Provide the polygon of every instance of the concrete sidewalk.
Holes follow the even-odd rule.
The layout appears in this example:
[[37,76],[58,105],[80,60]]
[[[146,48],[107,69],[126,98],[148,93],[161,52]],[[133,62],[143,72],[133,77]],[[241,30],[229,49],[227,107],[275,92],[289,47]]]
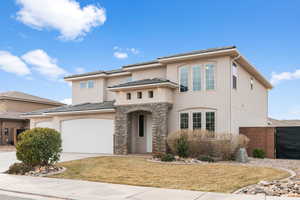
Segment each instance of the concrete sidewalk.
[[0,191],[5,191],[16,192],[26,194],[35,194],[50,198],[49,197],[65,199],[86,200],[153,200],[157,199],[170,200],[240,200],[284,200],[300,200],[300,198],[287,198],[269,197],[265,198],[264,195],[240,195],[217,193],[210,193],[193,191],[168,189],[123,185],[94,182],[74,180],[47,178],[34,177],[0,174]]

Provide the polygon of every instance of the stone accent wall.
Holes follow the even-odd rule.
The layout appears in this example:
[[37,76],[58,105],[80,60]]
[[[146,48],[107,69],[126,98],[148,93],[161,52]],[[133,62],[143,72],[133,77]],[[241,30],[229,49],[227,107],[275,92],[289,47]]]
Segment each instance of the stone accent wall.
[[128,105],[116,106],[115,121],[114,146],[114,154],[126,154],[130,153],[131,137],[131,113],[136,112],[144,111],[148,112],[152,114],[152,146],[153,152],[166,152],[166,139],[168,131],[168,111],[173,105],[169,103],[150,103],[148,104],[142,104]]
[[248,145],[247,152],[249,156],[253,156],[252,155],[253,150],[257,148],[262,149],[266,152],[266,157],[269,158],[276,158],[275,151],[275,128],[273,127],[241,127],[240,130],[240,134],[243,134],[247,136],[250,140],[249,144]]

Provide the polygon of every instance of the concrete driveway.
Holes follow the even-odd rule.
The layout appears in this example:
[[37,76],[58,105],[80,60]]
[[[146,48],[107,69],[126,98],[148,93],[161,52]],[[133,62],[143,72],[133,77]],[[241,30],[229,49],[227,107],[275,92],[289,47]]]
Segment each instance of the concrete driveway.
[[[0,151],[0,173],[5,172],[7,169],[8,171],[9,166],[18,161],[16,157],[16,152],[14,151],[6,152],[8,151]],[[102,155],[103,157],[103,154],[91,154],[73,153],[62,153],[61,159],[60,162],[75,160],[91,157],[101,156]]]

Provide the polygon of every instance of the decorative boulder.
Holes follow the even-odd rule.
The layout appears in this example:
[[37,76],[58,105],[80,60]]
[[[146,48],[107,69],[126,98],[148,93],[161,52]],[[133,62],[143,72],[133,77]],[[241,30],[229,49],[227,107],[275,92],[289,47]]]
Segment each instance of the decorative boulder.
[[249,162],[249,160],[246,149],[244,148],[239,148],[237,152],[236,153],[235,160],[238,162],[245,163]]

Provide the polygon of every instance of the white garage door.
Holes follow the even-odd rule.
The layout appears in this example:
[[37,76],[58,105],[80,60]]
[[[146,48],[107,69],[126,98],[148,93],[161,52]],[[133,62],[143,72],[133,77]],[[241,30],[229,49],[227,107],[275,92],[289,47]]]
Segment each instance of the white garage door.
[[68,152],[89,153],[109,153],[109,154],[113,153],[113,120],[101,119],[78,119],[74,120],[63,121],[61,126],[62,142],[63,152]]
[[53,128],[52,122],[50,121],[44,121],[46,122],[42,122],[36,123],[35,127],[46,128]]

